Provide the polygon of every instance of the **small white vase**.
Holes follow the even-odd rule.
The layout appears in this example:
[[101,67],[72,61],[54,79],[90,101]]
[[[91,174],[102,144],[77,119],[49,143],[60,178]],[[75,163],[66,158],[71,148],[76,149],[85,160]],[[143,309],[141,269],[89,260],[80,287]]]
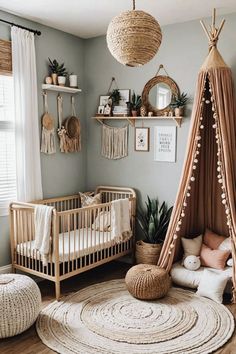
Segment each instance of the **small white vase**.
[[72,74],[72,75],[69,76],[69,81],[70,87],[72,87],[76,88],[78,86],[77,81],[77,75]]
[[58,85],[61,86],[65,86],[66,81],[66,77],[64,76],[58,76]]

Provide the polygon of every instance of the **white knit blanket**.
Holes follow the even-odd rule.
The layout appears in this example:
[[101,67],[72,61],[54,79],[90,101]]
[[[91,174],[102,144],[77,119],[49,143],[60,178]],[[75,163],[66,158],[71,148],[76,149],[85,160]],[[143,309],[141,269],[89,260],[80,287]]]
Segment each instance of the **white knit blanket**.
[[120,238],[120,241],[124,241],[130,234],[131,230],[130,226],[129,207],[129,200],[127,199],[119,199],[111,202],[111,230],[112,238]]
[[50,252],[50,242],[51,220],[53,207],[42,205],[37,205],[36,204],[34,213],[35,225],[35,236],[34,249],[39,250],[44,265],[47,265],[49,252]]

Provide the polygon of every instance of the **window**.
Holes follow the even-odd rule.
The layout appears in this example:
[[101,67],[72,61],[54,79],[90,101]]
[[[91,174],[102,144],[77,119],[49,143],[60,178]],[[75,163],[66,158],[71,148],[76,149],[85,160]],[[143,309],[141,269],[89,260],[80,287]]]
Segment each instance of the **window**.
[[14,100],[13,81],[13,77],[11,76],[0,75],[0,216],[8,214],[8,209],[9,203],[13,200],[15,200],[17,195],[16,190],[16,172],[15,149],[15,139],[14,116]]

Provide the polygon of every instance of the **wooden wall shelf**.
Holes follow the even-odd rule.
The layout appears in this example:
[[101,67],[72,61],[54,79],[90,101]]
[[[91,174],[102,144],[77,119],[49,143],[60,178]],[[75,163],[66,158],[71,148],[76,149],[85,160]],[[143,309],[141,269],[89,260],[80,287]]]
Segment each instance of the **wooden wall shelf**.
[[80,92],[83,90],[76,88],[74,88],[63,86],[48,84],[42,84],[42,89],[45,90],[51,91],[62,92],[66,93],[75,94]]
[[179,128],[181,125],[183,117],[178,117],[172,116],[174,117],[164,116],[156,116],[148,117],[150,116],[143,117],[139,116],[135,117],[114,117],[100,116],[96,116],[91,118],[94,119],[101,123],[102,124],[104,120],[126,120],[128,121],[130,125],[135,126],[135,122],[140,120],[144,121],[147,120],[151,121],[158,120],[174,120]]

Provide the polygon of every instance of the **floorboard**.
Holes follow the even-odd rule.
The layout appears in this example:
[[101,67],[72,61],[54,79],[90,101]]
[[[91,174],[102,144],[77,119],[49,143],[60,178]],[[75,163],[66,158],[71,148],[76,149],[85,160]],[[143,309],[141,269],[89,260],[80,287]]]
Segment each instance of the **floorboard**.
[[[111,279],[122,278],[125,276],[126,272],[130,266],[127,264],[119,262],[113,262],[109,263],[69,279],[62,282],[62,295],[66,295],[98,282],[106,281]],[[0,340],[0,354],[51,354],[55,352],[46,347],[41,341],[37,335],[34,325],[30,329],[19,335],[8,339]],[[49,302],[54,301],[54,284],[45,280],[38,284],[41,290],[42,294],[43,306],[46,306]],[[230,341],[223,347],[214,353],[221,354],[236,354],[236,334],[235,332]],[[236,305],[229,304],[227,306],[234,315],[236,320]]]

